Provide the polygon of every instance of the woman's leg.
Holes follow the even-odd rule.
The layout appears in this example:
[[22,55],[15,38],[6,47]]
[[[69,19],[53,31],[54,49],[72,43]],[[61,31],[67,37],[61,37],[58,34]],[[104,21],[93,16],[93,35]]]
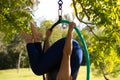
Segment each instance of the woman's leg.
[[56,80],[72,80],[71,69],[71,55],[76,53],[72,53],[73,49],[72,38],[73,27],[74,29],[75,24],[76,23],[72,22],[69,24],[69,28],[67,34],[65,43],[63,51],[63,54],[60,67]]
[[[40,43],[29,43],[26,45],[27,51],[28,52],[29,61],[30,65],[34,73],[36,74],[40,74],[37,71],[38,66],[39,65],[38,62],[40,61],[40,59],[42,56],[44,54],[42,53],[42,48]],[[39,48],[39,50],[37,48]],[[36,45],[38,45],[36,46]],[[38,47],[36,48],[36,47]]]
[[70,61],[72,52],[72,45],[73,47],[72,42],[72,34],[73,28],[75,25],[73,22],[69,24],[69,28],[67,34],[65,43],[63,51],[63,54],[61,62],[60,68],[58,72],[56,80],[72,80],[71,71]]
[[28,53],[29,61],[32,69],[35,74],[38,74],[37,70],[39,59],[42,57],[43,53],[41,43],[37,41],[38,42],[33,43],[32,41],[33,39],[33,35],[31,34],[27,34],[26,32],[22,31],[21,33],[23,38],[24,38],[27,45],[26,46]]
[[[59,66],[60,66],[63,54],[63,49],[65,42],[66,38],[62,38],[64,39],[61,39],[56,42],[49,48],[48,49],[44,55],[43,55],[41,50],[41,54],[36,48],[34,43],[31,43],[27,44],[27,48],[29,57],[30,64],[33,71],[36,75],[41,75],[43,74],[51,71],[55,69],[53,68],[57,68],[55,67],[59,68]],[[81,51],[82,51],[78,43],[74,40],[72,41],[73,45],[73,49],[71,57],[71,72],[72,76],[76,76],[75,75],[78,71],[82,57],[81,59]],[[37,48],[42,50],[40,44],[41,43],[35,43],[38,45]],[[42,56],[41,58],[40,53]]]
[[[71,74],[73,79],[71,80],[76,80],[76,77],[81,63],[82,59],[82,50],[78,42],[77,41],[72,39],[73,48],[70,62],[71,66]],[[55,66],[53,70],[51,71],[50,72],[48,76],[48,80],[55,80],[60,67],[61,62],[63,54],[63,52],[62,53],[61,51],[64,51],[63,50],[63,49],[65,42],[66,38],[62,38],[64,39],[59,40],[59,44],[57,44],[53,47],[53,50],[55,50],[59,49],[58,50],[60,50],[59,48],[61,47],[59,46],[58,48],[54,49],[55,46],[57,45],[64,44],[62,45],[61,45],[62,47],[63,48],[59,51],[58,51],[59,55],[55,58],[53,59],[56,59],[52,61],[52,64],[50,62],[50,66],[51,65]],[[56,64],[56,65],[52,65],[54,64]]]
[[[42,58],[41,56],[38,61],[37,58],[34,62],[33,61],[34,65],[32,63],[31,66],[33,65],[33,67],[32,67],[34,71],[33,72],[37,75],[42,75],[43,74],[51,71],[55,68],[60,66],[61,59],[62,57],[63,49],[65,41],[65,38],[61,39],[56,42],[49,48],[48,49],[46,52],[46,54],[45,52],[43,56],[42,54]],[[33,55],[34,57],[36,53],[37,55],[36,49],[35,51],[35,46],[34,48],[32,44],[32,47],[30,43],[29,45],[28,43],[27,48],[29,48],[29,49],[28,53],[30,58],[31,58],[31,63],[32,61]],[[31,53],[33,54],[30,54]]]

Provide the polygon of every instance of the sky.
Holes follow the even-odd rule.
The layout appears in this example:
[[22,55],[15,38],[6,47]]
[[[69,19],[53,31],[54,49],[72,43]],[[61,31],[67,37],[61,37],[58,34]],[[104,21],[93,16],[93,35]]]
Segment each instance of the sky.
[[[46,20],[51,20],[55,21],[55,20],[59,19],[58,16],[58,6],[59,8],[58,3],[59,0],[40,0],[40,3],[37,8],[33,11],[34,17],[33,17],[35,21],[36,23],[37,21],[37,26],[39,26],[41,21]],[[62,16],[65,14],[69,14],[71,16],[73,12],[74,9],[70,7],[70,6],[72,2],[72,0],[61,0],[63,1],[62,10]],[[84,24],[80,23],[77,19],[76,17],[73,21],[75,22],[77,26],[81,26],[84,27]]]
[[[35,21],[39,22],[40,21],[45,19],[50,20],[56,20],[58,17],[58,1],[60,0],[40,0],[40,3],[36,9],[37,10],[34,10],[33,14],[34,12],[34,17]],[[74,10],[70,7],[70,5],[72,1],[73,0],[61,0],[63,1],[62,10],[62,15],[67,14],[72,15],[72,11]]]

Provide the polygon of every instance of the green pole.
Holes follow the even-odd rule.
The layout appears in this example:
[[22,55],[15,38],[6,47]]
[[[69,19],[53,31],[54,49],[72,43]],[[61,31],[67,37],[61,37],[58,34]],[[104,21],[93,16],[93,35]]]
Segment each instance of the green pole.
[[[85,59],[86,57],[86,61],[87,65],[86,63],[87,67],[87,73],[86,76],[87,74],[86,80],[90,80],[90,64],[89,53],[87,47],[87,46],[83,37],[81,33],[77,27],[75,26],[74,28],[78,35],[82,43],[84,49]],[[65,23],[69,24],[71,22],[67,20],[61,20],[60,23]]]

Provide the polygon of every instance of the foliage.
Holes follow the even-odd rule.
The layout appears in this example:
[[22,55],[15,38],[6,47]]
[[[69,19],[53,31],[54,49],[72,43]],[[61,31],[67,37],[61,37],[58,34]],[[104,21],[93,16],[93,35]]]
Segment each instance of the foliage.
[[5,69],[12,68],[16,68],[17,61],[18,57],[18,53],[15,53],[9,52],[9,54],[3,53],[5,52],[0,52],[0,60],[1,60],[0,64],[3,64],[1,65],[0,65],[0,69]]
[[24,45],[21,41],[20,36],[16,35],[15,35],[13,40],[9,42],[5,42],[7,43],[0,41],[1,44],[2,42],[0,50],[0,64],[3,64],[1,65],[0,65],[0,69],[1,69],[16,68],[17,66],[18,61],[19,57],[19,55],[21,52],[22,51],[25,53],[23,54],[22,55],[22,56],[20,60],[21,60],[20,68],[21,67],[28,67],[29,65],[27,56],[26,53],[25,55],[26,51],[24,47]]
[[75,12],[75,14],[79,21],[85,24],[87,26],[82,30],[82,34],[83,34],[88,46],[89,51],[91,60],[91,64],[94,65],[94,69],[97,69],[97,71],[100,75],[100,71],[103,75],[105,79],[106,77],[106,75],[116,75],[116,73],[119,74],[120,70],[120,62],[119,58],[120,58],[119,54],[120,44],[120,13],[120,0],[77,0],[73,0],[73,5]]
[[[18,1],[12,0],[1,0],[0,3],[0,35],[3,35],[0,38],[0,48],[1,46],[0,51],[1,62],[0,64],[4,64],[0,66],[0,69],[13,68],[17,67],[17,63],[18,63],[19,56],[21,53],[22,52],[26,53],[25,50],[25,48],[23,46],[24,44],[20,38],[19,34],[21,31],[22,30],[29,31],[28,24],[32,18],[31,16],[32,12],[32,9],[30,9],[35,7],[33,6],[37,4],[33,1],[35,0],[16,0]],[[23,67],[27,67],[29,66],[27,57],[26,57],[27,55],[26,54],[22,54],[22,57],[20,58],[21,62],[20,66]],[[38,2],[38,0],[35,1]]]
[[18,1],[12,0],[1,0],[0,3],[0,31],[4,33],[5,33],[5,39],[7,40],[11,40],[13,38],[13,34],[15,33],[19,33],[22,29],[27,30],[28,23],[31,19],[30,13],[31,13],[28,8],[30,6],[32,6],[32,4],[31,0],[16,0]]

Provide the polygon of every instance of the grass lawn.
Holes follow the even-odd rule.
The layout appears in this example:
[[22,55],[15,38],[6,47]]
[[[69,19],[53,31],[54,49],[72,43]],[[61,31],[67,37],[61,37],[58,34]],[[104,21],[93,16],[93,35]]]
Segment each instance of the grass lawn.
[[[25,68],[21,69],[20,69],[18,74],[16,69],[1,70],[0,71],[0,80],[43,80],[42,77],[43,76],[38,76],[34,75],[32,71],[30,70],[32,69]],[[79,76],[78,74],[77,80],[86,80],[86,67],[81,67],[80,71],[79,72]],[[90,80],[104,80],[104,78],[95,76],[92,75],[92,71],[91,73]],[[120,76],[117,77],[119,78],[110,78],[110,80],[120,80]]]

